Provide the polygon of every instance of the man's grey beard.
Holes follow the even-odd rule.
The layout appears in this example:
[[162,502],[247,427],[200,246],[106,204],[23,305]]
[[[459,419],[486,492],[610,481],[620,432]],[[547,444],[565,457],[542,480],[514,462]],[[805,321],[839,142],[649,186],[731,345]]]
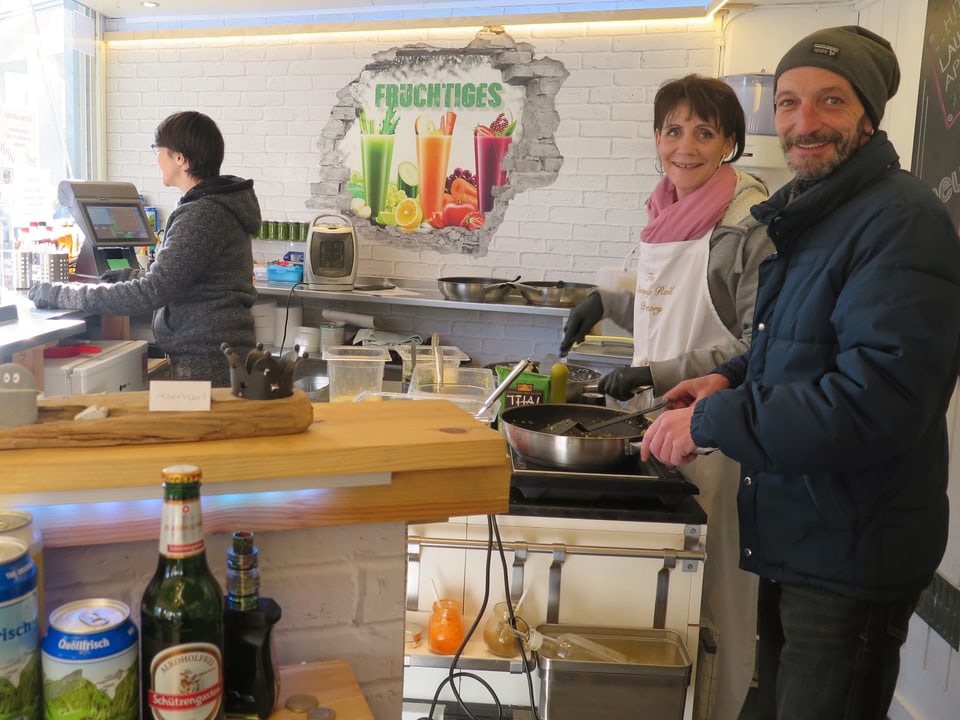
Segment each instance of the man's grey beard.
[[[791,196],[796,196],[806,191],[831,174],[854,155],[859,148],[866,119],[865,115],[860,121],[859,125],[860,133],[853,138],[846,138],[838,132],[818,133],[806,136],[796,136],[780,142],[788,166],[794,173]],[[795,145],[817,144],[823,142],[833,143],[837,149],[834,158],[823,164],[813,167],[796,167],[792,164],[787,156],[787,151]]]

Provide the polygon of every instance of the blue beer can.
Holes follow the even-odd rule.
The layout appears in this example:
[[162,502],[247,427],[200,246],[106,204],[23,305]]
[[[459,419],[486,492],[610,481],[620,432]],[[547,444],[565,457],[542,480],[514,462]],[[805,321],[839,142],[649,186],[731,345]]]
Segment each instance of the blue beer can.
[[42,644],[43,702],[45,720],[63,720],[80,717],[95,718],[98,708],[110,707],[112,717],[122,720],[137,720],[140,710],[138,643],[138,631],[131,619],[129,607],[122,601],[98,598],[76,601],[60,606],[50,614],[48,630]]
[[27,720],[39,720],[41,716],[39,601],[37,583],[37,569],[30,555],[27,543],[16,537],[0,535],[0,683],[12,685],[13,691],[8,694],[15,706],[7,709],[12,715]]

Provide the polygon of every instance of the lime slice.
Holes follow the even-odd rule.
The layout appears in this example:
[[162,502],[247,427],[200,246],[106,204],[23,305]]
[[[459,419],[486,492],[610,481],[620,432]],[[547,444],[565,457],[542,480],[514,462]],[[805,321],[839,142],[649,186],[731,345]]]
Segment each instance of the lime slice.
[[393,226],[397,224],[397,221],[395,212],[381,211],[377,217],[377,222],[382,225],[387,226]]
[[417,167],[412,163],[408,161],[404,161],[399,163],[397,171],[398,175],[397,184],[397,188],[405,193],[408,198],[414,198],[418,197],[419,191],[419,179]]
[[431,118],[425,114],[420,114],[415,121],[415,131],[417,135],[425,135],[434,134],[437,132],[436,127]]

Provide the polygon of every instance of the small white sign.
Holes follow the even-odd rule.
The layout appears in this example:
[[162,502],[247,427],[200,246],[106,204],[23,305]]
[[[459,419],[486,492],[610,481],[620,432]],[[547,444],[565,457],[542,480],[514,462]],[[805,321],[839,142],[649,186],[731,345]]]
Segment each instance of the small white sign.
[[211,405],[211,383],[207,381],[151,381],[149,391],[149,411],[210,411]]

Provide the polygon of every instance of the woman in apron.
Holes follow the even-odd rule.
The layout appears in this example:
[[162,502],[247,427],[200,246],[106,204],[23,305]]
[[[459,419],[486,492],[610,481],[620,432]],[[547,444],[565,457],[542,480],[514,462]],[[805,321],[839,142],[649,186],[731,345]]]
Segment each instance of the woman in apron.
[[[744,352],[749,346],[759,263],[774,250],[763,227],[750,216],[750,207],[767,198],[766,188],[758,179],[731,166],[744,152],[745,116],[734,91],[721,80],[692,75],[663,84],[655,97],[654,128],[658,159],[664,175],[647,203],[649,221],[624,268],[636,258],[635,291],[599,288],[571,312],[560,349],[563,355],[604,317],[633,332],[634,352],[631,366],[618,369],[600,379],[599,390],[639,410],[683,379],[703,375],[721,363]],[[740,471],[736,463],[719,453],[712,453],[681,469],[685,476],[700,489],[699,501],[709,517],[700,622],[711,630],[718,648],[709,677],[701,671],[695,715],[699,720],[737,720],[753,676],[756,630],[755,622],[757,577],[740,569],[736,497]]]

